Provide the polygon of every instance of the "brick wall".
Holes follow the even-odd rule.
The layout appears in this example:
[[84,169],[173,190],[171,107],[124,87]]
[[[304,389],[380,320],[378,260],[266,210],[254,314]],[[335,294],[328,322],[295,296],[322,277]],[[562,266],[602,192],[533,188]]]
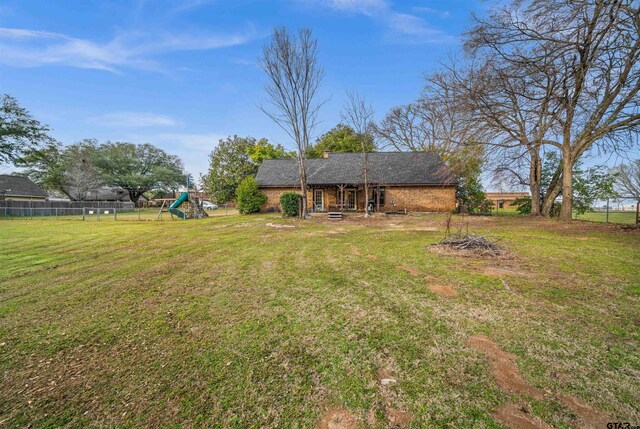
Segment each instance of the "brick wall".
[[412,186],[408,187],[386,187],[386,193],[384,211],[402,210],[405,209],[409,211],[453,211],[456,206],[455,186],[442,187],[434,186]]
[[[456,203],[454,186],[441,187],[435,186],[400,186],[398,187],[386,187],[385,205],[380,207],[381,211],[407,210],[412,211],[451,211],[455,209]],[[262,206],[261,211],[280,211],[279,199],[281,194],[288,191],[299,192],[299,188],[291,188],[284,187],[280,188],[261,188],[267,197],[267,202]],[[324,188],[324,211],[328,210],[330,205],[334,208],[337,204],[336,197],[336,188]],[[357,202],[358,210],[364,210],[365,199],[363,189],[357,189]],[[313,203],[312,187],[307,192],[307,201],[309,210],[311,210]]]
[[265,203],[261,208],[261,212],[280,211],[280,203],[279,199],[281,194],[285,192],[299,192],[299,188],[287,187],[283,187],[279,188],[261,188],[261,191],[266,195],[267,199]]

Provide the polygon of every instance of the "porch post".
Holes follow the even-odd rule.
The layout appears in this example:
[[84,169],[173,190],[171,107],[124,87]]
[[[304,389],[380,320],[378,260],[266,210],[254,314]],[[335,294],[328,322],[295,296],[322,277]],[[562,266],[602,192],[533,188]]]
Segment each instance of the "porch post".
[[379,197],[380,191],[380,187],[378,184],[376,187],[376,212],[379,212],[380,210],[380,201]]

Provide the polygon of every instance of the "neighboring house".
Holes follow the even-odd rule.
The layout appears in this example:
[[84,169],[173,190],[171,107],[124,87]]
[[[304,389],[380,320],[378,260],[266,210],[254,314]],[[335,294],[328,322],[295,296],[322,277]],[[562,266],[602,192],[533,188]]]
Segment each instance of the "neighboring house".
[[[307,198],[308,209],[312,212],[341,211],[363,211],[367,200],[371,209],[375,211],[453,211],[456,206],[456,191],[457,180],[446,167],[440,157],[436,153],[414,152],[375,152],[367,154],[369,195],[364,196],[363,153],[325,153],[321,159],[306,159],[308,191]],[[256,182],[268,198],[261,211],[280,211],[279,199],[281,194],[288,191],[300,192],[298,169],[298,161],[294,159],[268,159],[263,162],[256,176]]]
[[[105,186],[89,192],[87,194],[83,199],[85,201],[102,201],[109,202],[107,201],[118,202],[131,202],[128,191],[118,187],[107,187]],[[68,191],[75,200],[78,199],[73,188]],[[140,197],[139,202],[142,203],[149,200],[144,195]]]
[[516,200],[520,198],[530,198],[529,192],[486,192],[485,195],[486,198],[493,203],[493,209],[500,209],[508,207]]
[[35,201],[46,201],[48,196],[47,193],[40,188],[28,178],[19,176],[9,175],[0,175],[0,200]]

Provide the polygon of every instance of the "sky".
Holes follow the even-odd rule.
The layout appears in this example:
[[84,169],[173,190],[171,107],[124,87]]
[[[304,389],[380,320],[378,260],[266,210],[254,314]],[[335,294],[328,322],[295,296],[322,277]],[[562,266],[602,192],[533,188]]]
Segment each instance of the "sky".
[[482,0],[252,0],[55,0],[1,0],[0,5],[0,93],[12,94],[36,119],[52,127],[51,135],[65,145],[85,138],[153,144],[181,157],[188,172],[197,177],[207,171],[209,155],[220,139],[230,135],[263,137],[292,149],[296,145],[259,109],[265,100],[264,86],[266,77],[257,64],[262,48],[268,41],[274,27],[311,28],[318,40],[319,60],[326,71],[318,99],[326,101],[320,113],[316,136],[338,124],[346,90],[356,90],[370,101],[379,120],[392,107],[414,101],[420,95],[424,74],[437,70],[447,57],[461,53],[460,37],[471,24],[471,14],[484,12],[490,3]]

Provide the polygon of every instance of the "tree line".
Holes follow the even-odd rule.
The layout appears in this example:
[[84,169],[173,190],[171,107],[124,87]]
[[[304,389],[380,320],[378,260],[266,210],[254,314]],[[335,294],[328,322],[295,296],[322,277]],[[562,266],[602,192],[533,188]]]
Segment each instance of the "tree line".
[[[462,37],[464,50],[458,56],[446,61],[438,71],[425,76],[424,86],[414,102],[392,108],[380,121],[374,121],[373,110],[363,95],[348,91],[339,124],[313,142],[318,113],[325,102],[318,96],[324,73],[317,56],[318,44],[309,28],[294,32],[276,27],[258,62],[266,77],[265,96],[260,109],[288,134],[296,150],[291,151],[260,138],[231,136],[219,142],[210,156],[210,170],[203,178],[206,190],[219,201],[231,201],[242,178],[253,175],[265,158],[296,158],[302,198],[306,198],[306,159],[321,156],[323,151],[363,153],[362,176],[367,188],[367,152],[382,149],[437,152],[460,180],[457,199],[470,208],[486,209],[480,176],[489,172],[494,180],[530,188],[532,216],[557,216],[568,221],[577,205],[614,191],[638,199],[638,161],[629,160],[612,171],[603,166],[583,168],[593,155],[612,154],[625,157],[638,147],[640,121],[640,6],[634,0],[526,0],[499,4],[482,16],[474,16],[471,28]],[[154,186],[166,186],[182,169],[179,161],[153,147],[111,143],[79,143],[76,147],[62,150],[47,136],[48,128],[34,120],[10,97],[4,95],[0,121],[0,162],[13,162],[27,167],[29,176],[62,192],[73,182],[90,183],[94,175],[104,182],[130,188],[132,199],[150,185],[141,178],[157,171],[160,179],[152,181]]]
[[126,142],[105,142],[101,143],[94,139],[86,139],[65,147],[49,136],[50,128],[34,119],[26,109],[22,108],[14,97],[3,94],[0,109],[0,163],[10,163],[23,169],[19,174],[25,175],[46,190],[60,193],[72,200],[86,200],[104,187],[116,187],[127,191],[132,202],[137,203],[142,195],[151,191],[163,191],[175,189],[185,183],[184,167],[179,157],[167,153],[163,150],[147,143],[138,145]]
[[[412,151],[436,151],[462,180],[459,197],[480,196],[479,178],[482,168],[491,170],[495,177],[531,189],[531,215],[551,216],[561,196],[559,219],[572,219],[576,186],[583,191],[581,163],[594,152],[623,154],[637,146],[640,123],[640,5],[632,0],[524,0],[495,6],[484,16],[473,16],[473,27],[463,35],[464,54],[444,64],[439,72],[425,76],[425,87],[418,101],[391,109],[381,121],[365,126],[379,146]],[[318,89],[322,81],[323,70],[317,59],[317,42],[309,28],[291,34],[286,28],[276,28],[269,44],[264,47],[260,65],[267,77],[264,112],[290,136],[296,145],[302,196],[306,197],[305,159],[312,155],[310,139],[322,101],[318,99]],[[625,177],[619,186],[629,192],[628,177],[633,177],[638,162],[634,161],[615,172]],[[592,195],[606,191],[612,178],[606,176]],[[553,169],[548,181],[543,183],[543,171]],[[609,174],[604,170],[590,176]],[[367,171],[365,158],[363,176]]]

